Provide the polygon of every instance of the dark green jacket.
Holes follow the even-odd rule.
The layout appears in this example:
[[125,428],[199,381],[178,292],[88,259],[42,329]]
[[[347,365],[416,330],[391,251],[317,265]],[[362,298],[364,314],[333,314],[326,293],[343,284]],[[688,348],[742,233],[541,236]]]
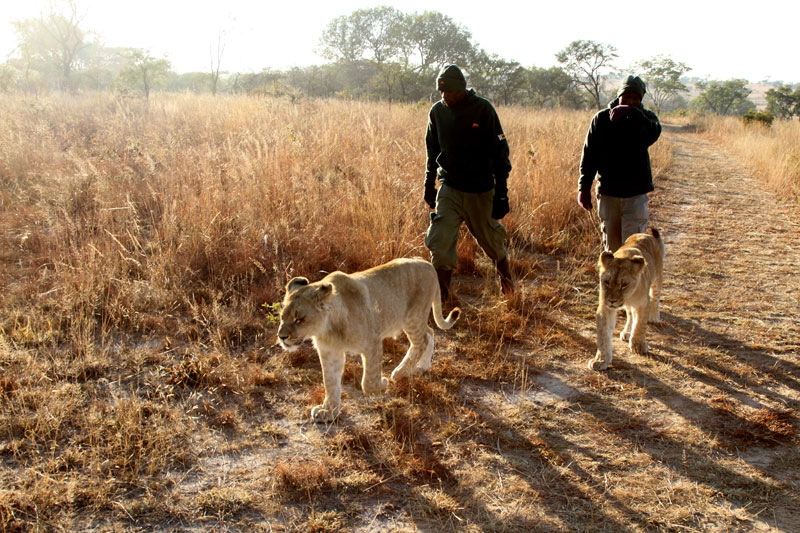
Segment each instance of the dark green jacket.
[[612,108],[618,105],[620,100],[616,99],[610,103],[608,108],[600,111],[593,117],[585,141],[580,165],[579,190],[589,190],[596,176],[599,181],[599,193],[605,195],[626,198],[648,193],[654,190],[648,147],[657,141],[661,132],[661,126],[656,114],[643,108],[635,109],[627,117],[612,123],[609,115]]
[[434,104],[430,110],[426,136],[427,159],[426,186],[433,187],[437,174],[440,181],[455,189],[472,193],[482,193],[495,188],[495,193],[504,196],[507,192],[507,178],[511,168],[508,145],[495,109],[489,101],[476,95],[474,89],[470,89],[458,106],[450,108],[441,101]]

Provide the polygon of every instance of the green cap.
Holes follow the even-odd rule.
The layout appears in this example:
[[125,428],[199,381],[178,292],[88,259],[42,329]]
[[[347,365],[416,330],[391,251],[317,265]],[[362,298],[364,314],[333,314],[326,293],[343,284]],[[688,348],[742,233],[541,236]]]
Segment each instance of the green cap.
[[626,93],[637,93],[642,99],[646,91],[646,83],[638,76],[629,75],[620,88],[617,93],[618,97]]
[[437,90],[453,91],[466,90],[466,80],[463,73],[458,66],[449,63],[442,68],[437,78]]

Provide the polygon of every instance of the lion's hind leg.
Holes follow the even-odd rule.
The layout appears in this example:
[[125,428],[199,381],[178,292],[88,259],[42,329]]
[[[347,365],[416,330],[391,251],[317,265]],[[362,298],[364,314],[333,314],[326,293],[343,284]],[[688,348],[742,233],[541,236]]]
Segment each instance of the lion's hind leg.
[[662,288],[662,273],[658,271],[656,278],[650,288],[649,294],[648,317],[648,322],[656,324],[660,324],[660,311],[659,307],[660,303],[660,296]]
[[409,348],[405,356],[392,373],[392,380],[410,376],[429,369],[433,350],[433,330],[424,323],[414,327],[407,327],[404,331],[410,343]]
[[419,359],[416,364],[416,369],[419,371],[424,372],[429,370],[431,366],[433,353],[434,353],[434,333],[432,328],[428,327],[425,337],[425,346]]

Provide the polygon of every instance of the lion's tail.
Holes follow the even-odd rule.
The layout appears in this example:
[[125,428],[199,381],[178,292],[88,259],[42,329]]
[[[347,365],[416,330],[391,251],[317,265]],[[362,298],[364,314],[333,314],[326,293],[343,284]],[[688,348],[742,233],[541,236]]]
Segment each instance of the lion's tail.
[[665,245],[663,237],[658,229],[651,227],[648,230],[650,234],[655,238],[658,243],[661,255],[663,260],[665,253]]
[[440,329],[451,329],[460,316],[461,312],[460,308],[456,307],[449,313],[446,319],[442,316],[442,307],[441,294],[437,285],[436,295],[432,303],[433,316],[436,324]]

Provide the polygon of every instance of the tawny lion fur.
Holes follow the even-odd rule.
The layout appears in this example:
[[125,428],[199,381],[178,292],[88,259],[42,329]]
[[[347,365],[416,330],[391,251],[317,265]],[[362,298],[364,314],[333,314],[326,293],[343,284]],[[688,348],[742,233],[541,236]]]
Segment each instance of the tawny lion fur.
[[383,339],[405,333],[411,344],[404,358],[391,374],[392,380],[429,370],[434,349],[433,330],[427,323],[432,308],[435,324],[442,329],[452,328],[461,312],[456,308],[443,319],[440,290],[435,269],[429,262],[419,258],[409,259],[403,258],[354,274],[334,272],[314,283],[303,277],[294,278],[287,284],[278,333],[278,341],[285,350],[295,350],[306,338],[312,340],[321,362],[325,395],[323,403],[312,408],[311,417],[315,422],[330,422],[341,413],[341,385],[346,353],[360,354],[363,362],[362,389],[365,394],[381,393],[389,383],[382,373]]
[[597,351],[595,357],[589,361],[588,365],[591,370],[606,370],[612,362],[612,341],[617,311],[621,306],[626,310],[627,320],[620,337],[623,342],[628,342],[631,352],[638,354],[646,354],[648,350],[646,339],[646,322],[660,323],[659,300],[662,286],[663,266],[665,251],[664,242],[658,230],[650,229],[649,234],[641,233],[631,235],[615,253],[605,252],[601,253],[598,263],[600,281],[599,302],[596,316],[597,320]]

